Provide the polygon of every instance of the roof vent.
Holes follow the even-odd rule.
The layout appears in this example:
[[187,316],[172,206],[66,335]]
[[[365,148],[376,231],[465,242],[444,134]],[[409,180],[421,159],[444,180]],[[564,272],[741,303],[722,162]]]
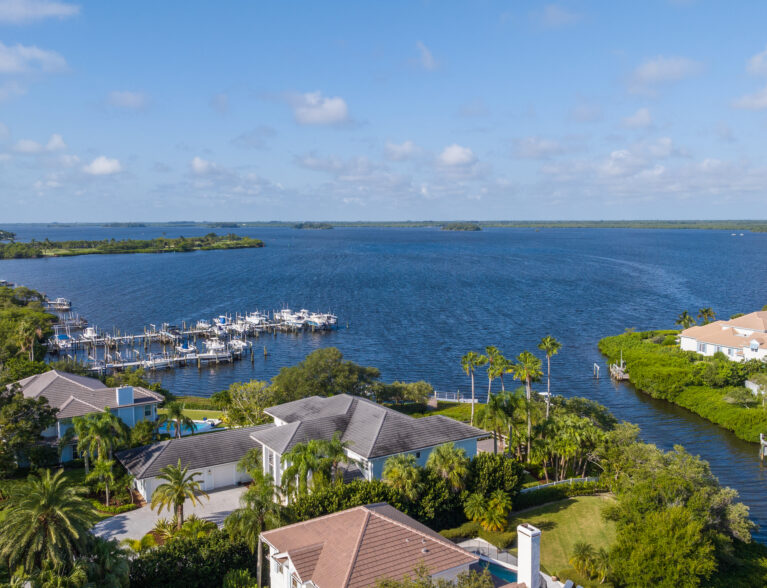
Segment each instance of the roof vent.
[[426,548],[424,548],[420,551],[422,551],[422,553],[429,553],[429,550]]
[[426,539],[422,538],[421,541],[422,544],[425,544],[426,543]]

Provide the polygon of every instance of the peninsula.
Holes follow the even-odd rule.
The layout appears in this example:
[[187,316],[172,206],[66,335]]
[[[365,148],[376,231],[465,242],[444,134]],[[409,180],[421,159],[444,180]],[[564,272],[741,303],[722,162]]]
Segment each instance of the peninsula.
[[12,259],[54,257],[100,254],[160,253],[250,248],[264,247],[264,242],[258,239],[230,234],[220,236],[214,233],[199,237],[159,238],[144,240],[100,240],[92,241],[86,240],[64,241],[39,241],[0,243],[0,259]]
[[453,222],[442,225],[441,229],[447,231],[480,231],[481,227],[478,223],[470,222]]

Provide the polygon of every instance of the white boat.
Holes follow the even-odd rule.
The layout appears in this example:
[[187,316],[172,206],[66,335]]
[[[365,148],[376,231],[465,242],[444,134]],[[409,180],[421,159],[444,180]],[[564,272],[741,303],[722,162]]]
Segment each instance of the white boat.
[[171,361],[169,357],[159,354],[161,355],[150,355],[147,359],[142,362],[143,367],[149,369],[160,369],[170,367]]
[[211,328],[211,324],[210,321],[204,320],[198,320],[195,326],[196,329],[201,330],[206,330]]
[[81,338],[84,341],[95,341],[98,337],[98,332],[95,326],[89,326],[82,331]]
[[51,338],[50,342],[53,346],[59,350],[64,350],[72,348],[72,340],[69,334],[64,332],[56,332],[54,336]]
[[206,353],[226,353],[226,346],[224,342],[217,338],[213,338],[204,342]]
[[248,343],[240,339],[232,339],[228,344],[229,350],[235,353],[242,353],[248,347]]
[[267,317],[256,310],[255,312],[250,313],[245,315],[245,321],[251,325],[258,326],[262,325],[266,323]]
[[175,349],[179,354],[184,355],[192,354],[197,352],[197,349],[195,345],[188,342],[189,341],[185,341],[181,344],[176,346]]
[[58,297],[52,301],[48,301],[48,307],[55,310],[63,311],[67,311],[71,310],[71,301],[62,297]]

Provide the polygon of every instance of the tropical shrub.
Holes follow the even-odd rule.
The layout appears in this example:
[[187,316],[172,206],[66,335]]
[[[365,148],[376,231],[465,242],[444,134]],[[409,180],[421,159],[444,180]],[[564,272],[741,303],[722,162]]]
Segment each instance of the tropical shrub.
[[486,453],[482,452],[477,454],[471,462],[469,468],[469,477],[466,489],[471,493],[476,493],[486,496],[497,490],[501,490],[513,499],[518,493],[522,486],[523,480],[523,468],[520,463],[507,455]]

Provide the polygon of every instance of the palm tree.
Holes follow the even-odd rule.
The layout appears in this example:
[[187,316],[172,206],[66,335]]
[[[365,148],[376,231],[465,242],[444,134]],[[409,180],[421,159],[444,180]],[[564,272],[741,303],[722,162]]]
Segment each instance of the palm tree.
[[418,490],[419,472],[416,463],[416,457],[412,454],[398,454],[387,459],[384,464],[383,473],[383,480],[412,501],[416,501],[418,494]]
[[484,516],[486,509],[486,500],[484,496],[478,493],[472,493],[466,500],[464,504],[464,512],[467,517],[468,518],[473,521],[480,521]]
[[483,415],[481,426],[487,430],[493,431],[493,453],[498,453],[498,439],[500,432],[505,429],[507,422],[507,417],[504,406],[505,396],[506,392],[489,397]]
[[125,549],[114,539],[110,540],[94,537],[90,549],[90,555],[86,564],[88,575],[91,585],[116,587],[121,586],[127,586],[129,582],[130,563]]
[[541,341],[537,347],[545,353],[547,360],[547,387],[546,410],[546,418],[550,417],[549,416],[551,392],[550,387],[550,367],[551,357],[557,354],[562,346],[560,342],[556,340],[553,336],[547,334]]
[[66,572],[62,566],[53,565],[46,561],[41,572],[34,579],[33,585],[39,588],[81,588],[86,585],[88,578],[85,562],[77,562]]
[[508,514],[511,509],[512,505],[510,497],[503,490],[499,489],[494,491],[491,495],[484,513],[481,519],[481,526],[488,531],[502,531],[508,523]]
[[163,544],[173,538],[177,530],[177,525],[175,520],[170,520],[166,518],[159,518],[150,532],[153,537],[163,541]]
[[513,392],[505,391],[500,395],[500,399],[505,417],[505,425],[508,429],[508,437],[506,449],[509,454],[514,446],[519,447],[514,442],[514,427],[516,420],[517,411],[522,407],[526,405],[526,400],[524,390],[525,389],[521,388]]
[[262,471],[262,451],[260,447],[255,447],[248,450],[244,456],[239,460],[236,467],[238,471],[246,473],[254,477],[253,472],[256,471]]
[[674,324],[681,326],[683,330],[689,328],[697,323],[695,319],[691,316],[687,310],[684,310],[677,318]]
[[133,539],[127,538],[122,540],[122,543],[129,548],[136,554],[142,554],[147,552],[156,547],[157,543],[153,534],[148,533],[140,539]]
[[532,424],[531,417],[530,405],[532,398],[532,382],[538,380],[543,375],[542,370],[541,360],[533,354],[527,351],[523,351],[517,358],[517,362],[514,366],[514,377],[519,380],[525,382],[527,404],[527,453],[529,456],[531,445]]
[[86,481],[89,482],[96,481],[99,486],[103,485],[105,492],[105,505],[109,507],[110,499],[110,493],[109,486],[115,484],[115,476],[113,471],[114,461],[112,460],[107,460],[100,456],[99,459],[95,462],[93,470],[86,477]]
[[341,463],[349,464],[353,462],[346,452],[351,444],[349,441],[341,441],[341,433],[336,431],[331,440],[323,442],[322,452],[323,454],[323,460],[329,464],[330,476],[331,481],[338,483],[344,481],[339,467]]
[[496,378],[500,376],[500,365],[496,365],[501,363],[500,359],[502,356],[499,350],[494,346],[486,346],[487,370],[488,382],[488,401],[492,392],[492,381]]
[[462,356],[461,365],[463,370],[471,379],[471,424],[474,425],[474,418],[475,388],[474,373],[476,368],[487,363],[488,359],[487,357],[472,351],[471,351]]
[[25,319],[20,321],[17,328],[16,341],[19,347],[21,353],[28,352],[28,358],[30,361],[34,361],[34,345],[39,336],[40,330],[30,319]]
[[217,526],[214,522],[201,518],[194,514],[191,514],[184,522],[178,533],[178,536],[192,538],[201,538],[210,534],[212,531],[217,529]]
[[180,439],[183,428],[189,429],[193,434],[195,430],[195,424],[193,420],[184,413],[184,405],[177,401],[166,402],[164,408],[165,410],[158,420],[158,426],[167,423],[173,423],[174,429],[174,436]]
[[469,460],[464,449],[457,447],[452,443],[446,443],[433,449],[428,458],[426,463],[426,467],[433,470],[450,484],[454,491],[458,491],[463,489],[465,485],[465,480],[469,470]]
[[50,470],[43,470],[34,476],[30,476],[19,492],[9,499],[9,505],[6,509],[0,536],[0,556],[11,570],[21,565],[28,574],[42,569],[43,563],[47,562],[69,572],[75,558],[86,550],[90,527],[99,519],[92,504],[83,496],[86,489],[69,484],[61,469],[52,475]]
[[263,563],[263,548],[260,536],[262,532],[280,525],[280,506],[274,499],[274,482],[270,475],[259,472],[248,489],[240,498],[241,507],[233,511],[226,519],[224,523],[224,528],[232,538],[243,539],[250,549],[252,554],[258,548],[257,569],[257,585],[261,587]]
[[593,558],[592,567],[593,572],[600,584],[604,583],[610,572],[610,556],[608,551],[601,546],[597,551]]
[[715,320],[715,313],[711,307],[704,307],[699,310],[697,317],[702,320],[703,324],[708,324],[714,320]]
[[157,477],[165,482],[157,487],[152,494],[150,509],[158,508],[158,514],[162,512],[163,508],[167,508],[169,512],[174,511],[176,518],[176,529],[180,529],[184,521],[184,503],[188,498],[192,505],[197,505],[200,501],[197,494],[209,498],[208,494],[201,489],[201,482],[195,478],[202,475],[198,472],[188,473],[188,467],[182,467],[180,457],[176,466],[171,465],[163,467]]
[[578,573],[585,575],[591,566],[595,555],[593,546],[591,544],[584,542],[576,542],[573,547],[573,551],[571,557],[569,558],[569,562]]
[[113,450],[127,440],[127,427],[118,417],[109,411],[108,406],[104,412],[90,414],[73,418],[73,430],[78,439],[77,450],[84,456],[86,475],[89,471],[89,458],[94,459],[106,458],[111,459]]
[[287,495],[304,495],[308,494],[309,481],[313,473],[319,473],[323,466],[321,462],[324,447],[322,441],[313,439],[307,442],[297,444],[282,456],[281,461],[285,468],[282,475],[284,489]]

